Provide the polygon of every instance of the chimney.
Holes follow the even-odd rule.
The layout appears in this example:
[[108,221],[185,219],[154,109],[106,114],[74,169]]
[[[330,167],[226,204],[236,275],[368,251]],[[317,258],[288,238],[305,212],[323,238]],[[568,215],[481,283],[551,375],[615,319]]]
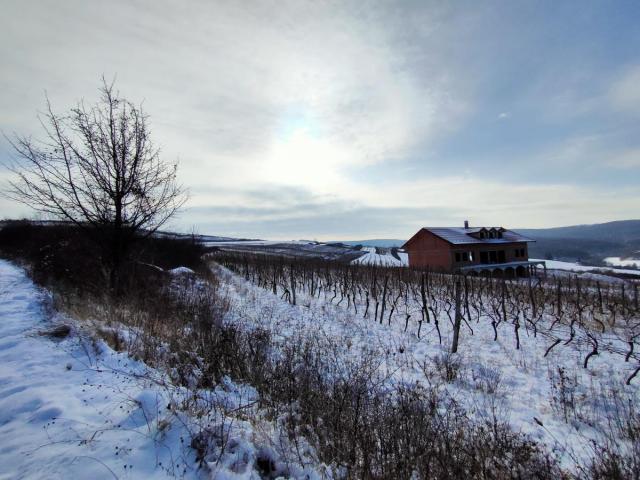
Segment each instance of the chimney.
[[469,228],[469,224],[468,220],[465,220],[464,223],[464,228],[467,229]]

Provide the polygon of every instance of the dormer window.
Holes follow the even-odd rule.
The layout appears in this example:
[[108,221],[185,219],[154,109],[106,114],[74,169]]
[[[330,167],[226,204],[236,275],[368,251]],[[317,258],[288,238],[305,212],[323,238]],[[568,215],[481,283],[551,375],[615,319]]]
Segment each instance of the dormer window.
[[492,227],[488,229],[484,228],[479,229],[476,231],[467,234],[477,239],[482,239],[480,240],[489,239],[499,239],[503,238],[503,233],[504,229],[501,227],[495,228],[497,227]]

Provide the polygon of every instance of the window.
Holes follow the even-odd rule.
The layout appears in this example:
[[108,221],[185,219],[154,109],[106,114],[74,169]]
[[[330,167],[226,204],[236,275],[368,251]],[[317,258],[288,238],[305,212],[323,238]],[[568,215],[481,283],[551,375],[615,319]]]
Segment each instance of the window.
[[473,260],[472,253],[470,252],[455,252],[455,261],[458,262],[466,262],[471,260],[472,261]]

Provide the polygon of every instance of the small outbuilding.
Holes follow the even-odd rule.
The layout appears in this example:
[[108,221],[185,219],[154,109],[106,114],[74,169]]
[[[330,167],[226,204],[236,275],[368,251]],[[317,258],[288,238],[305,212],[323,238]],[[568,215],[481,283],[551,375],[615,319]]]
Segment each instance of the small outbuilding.
[[466,220],[463,227],[423,227],[401,247],[408,253],[409,267],[447,272],[456,272],[502,276],[527,276],[535,273],[538,266],[542,266],[546,270],[545,261],[528,261],[528,244],[535,241],[503,227],[476,227],[472,229]]

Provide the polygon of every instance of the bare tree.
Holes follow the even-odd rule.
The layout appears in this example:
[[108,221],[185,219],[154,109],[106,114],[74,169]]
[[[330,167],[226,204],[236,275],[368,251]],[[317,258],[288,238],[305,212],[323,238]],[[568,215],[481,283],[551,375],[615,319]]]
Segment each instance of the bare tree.
[[136,239],[151,235],[169,219],[186,201],[186,192],[176,181],[177,165],[169,165],[161,160],[158,148],[151,143],[148,119],[142,108],[123,98],[103,79],[98,103],[88,108],[81,101],[65,115],[54,114],[47,97],[47,111],[39,118],[45,134],[42,139],[36,140],[23,136],[16,136],[11,142],[17,157],[9,168],[16,176],[7,189],[6,195],[51,217],[71,222],[86,231],[102,248],[103,260],[108,268],[110,287],[117,291],[122,265]]

